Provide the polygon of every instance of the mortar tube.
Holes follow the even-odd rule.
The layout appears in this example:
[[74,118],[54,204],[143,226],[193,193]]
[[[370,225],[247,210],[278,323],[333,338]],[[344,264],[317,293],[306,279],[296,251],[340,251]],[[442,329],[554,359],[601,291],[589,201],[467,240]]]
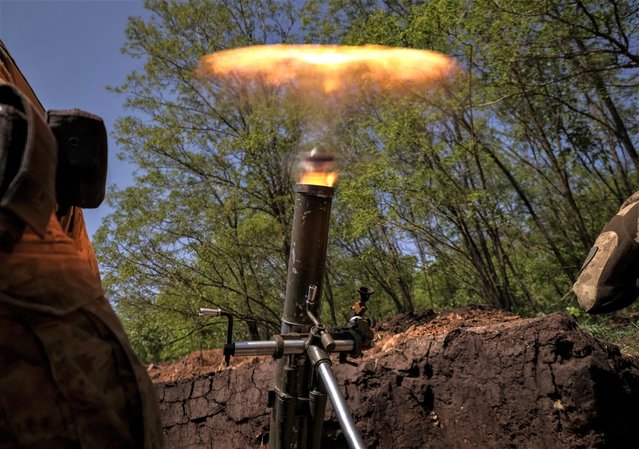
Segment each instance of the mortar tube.
[[322,287],[326,258],[331,205],[334,190],[332,187],[301,184],[296,184],[294,188],[295,196],[295,203],[287,281],[286,296],[282,321],[281,333],[286,334],[292,332],[307,333],[313,324],[306,312],[306,302],[309,286],[313,285],[317,287],[315,305],[310,308],[313,315],[319,316],[322,293]]
[[[307,313],[307,297],[309,286],[313,285],[317,288],[313,305],[308,307],[314,316],[319,316],[329,231],[331,202],[334,191],[333,187],[305,184],[294,185],[295,201],[285,301],[281,329],[281,334],[298,333],[308,333],[313,324]],[[306,449],[307,439],[300,434],[308,430],[309,421],[312,419],[310,410],[296,410],[298,420],[291,417],[291,408],[286,406],[282,400],[276,400],[271,415],[271,435],[269,442],[269,449]],[[276,395],[281,398],[292,396],[308,403],[310,366],[304,354],[288,356],[278,360],[276,371],[275,390]],[[292,372],[286,370],[286,366],[294,366],[298,369]],[[323,415],[323,411],[318,408],[315,413]],[[293,429],[283,427],[295,423]]]

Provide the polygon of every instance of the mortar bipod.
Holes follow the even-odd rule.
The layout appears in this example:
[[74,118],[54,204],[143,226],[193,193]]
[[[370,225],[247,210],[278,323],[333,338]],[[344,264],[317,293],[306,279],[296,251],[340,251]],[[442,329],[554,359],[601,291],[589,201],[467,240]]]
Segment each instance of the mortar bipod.
[[[279,360],[288,366],[283,371],[286,380],[282,382],[282,386],[269,390],[269,405],[274,411],[272,415],[276,421],[271,423],[270,448],[289,448],[294,440],[298,442],[298,449],[320,449],[323,423],[327,395],[331,402],[350,449],[364,449],[364,444],[352,418],[333,372],[329,353],[338,353],[340,362],[345,362],[347,357],[360,357],[363,350],[373,347],[373,321],[362,316],[366,310],[365,303],[374,290],[364,287],[360,288],[360,302],[351,308],[354,313],[347,327],[328,330],[310,310],[315,309],[316,289],[311,285],[306,296],[306,314],[313,324],[307,333],[288,333],[274,335],[271,341],[246,341],[232,342],[231,325],[224,350],[225,360],[229,360],[231,356],[250,356],[269,355],[277,359],[289,356],[287,360]],[[294,386],[298,380],[296,375],[288,378],[286,374],[296,370],[298,364],[294,362],[305,359],[310,369],[306,393],[300,395]],[[291,431],[302,407],[309,418],[308,427],[303,426],[298,436]],[[223,312],[219,309],[201,309],[200,315],[217,316],[229,316],[228,312]]]
[[[350,449],[365,449],[364,444],[352,418],[333,372],[329,352],[339,353],[342,360],[346,355],[359,356],[362,350],[361,339],[353,330],[340,329],[339,334],[342,338],[332,339],[332,350],[328,351],[322,344],[328,339],[323,335],[330,335],[327,331],[320,333],[314,325],[309,334],[295,334],[275,335],[272,341],[243,341],[235,342],[225,345],[224,350],[225,359],[235,356],[248,356],[269,355],[277,359],[285,356],[306,354],[313,368],[311,391],[320,396],[326,392],[331,402]],[[273,406],[275,391],[272,390],[269,401]],[[318,407],[322,412],[318,419],[323,421],[323,407]],[[315,437],[319,443],[321,436],[321,429]],[[315,429],[320,430],[322,425],[317,422]],[[317,385],[318,380],[322,385]]]
[[313,367],[313,378],[319,377],[331,401],[334,410],[350,449],[365,449],[361,436],[353,420],[345,400],[341,392],[338,384],[331,367],[332,364],[328,353],[318,346],[310,345],[307,350],[307,354]]

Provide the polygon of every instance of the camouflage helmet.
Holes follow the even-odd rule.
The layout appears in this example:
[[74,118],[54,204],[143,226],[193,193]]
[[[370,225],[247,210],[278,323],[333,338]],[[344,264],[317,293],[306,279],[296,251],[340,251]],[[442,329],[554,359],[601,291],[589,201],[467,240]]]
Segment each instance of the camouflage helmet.
[[573,291],[576,295],[580,305],[585,311],[592,314],[612,312],[627,306],[636,300],[639,295],[639,191],[625,201],[618,212],[606,225],[596,240],[582,267],[579,277],[573,286]]
[[6,47],[0,39],[0,106],[3,112],[3,127],[0,133],[0,158],[0,209],[9,210],[38,234],[44,235],[50,215],[55,209],[55,174],[57,163],[57,145],[51,132],[44,122],[44,108],[33,90]]
[[37,109],[16,86],[11,84],[0,84],[0,208],[8,210],[29,226],[40,236],[44,236],[51,214],[56,210],[55,187],[55,180],[57,161],[57,145],[52,132]]

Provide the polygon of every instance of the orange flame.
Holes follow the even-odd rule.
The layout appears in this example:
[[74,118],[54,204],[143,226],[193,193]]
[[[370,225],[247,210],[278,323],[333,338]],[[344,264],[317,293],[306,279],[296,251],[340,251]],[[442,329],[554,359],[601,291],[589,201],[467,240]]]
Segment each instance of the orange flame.
[[443,78],[451,74],[455,68],[454,60],[445,55],[433,51],[388,47],[375,45],[355,46],[321,45],[292,45],[281,44],[240,48],[213,53],[202,58],[200,68],[202,74],[219,77],[232,76],[254,78],[258,76],[268,84],[275,86],[295,84],[320,90],[327,95],[344,89],[357,88],[359,84],[371,84],[380,89],[396,89],[402,85],[415,83],[419,84]]
[[301,171],[299,183],[302,184],[333,187],[338,178],[338,173],[335,169],[335,158],[332,154],[324,152],[315,148],[300,160],[300,165]]
[[338,176],[337,172],[306,172],[301,175],[299,183],[302,184],[333,187],[337,180]]

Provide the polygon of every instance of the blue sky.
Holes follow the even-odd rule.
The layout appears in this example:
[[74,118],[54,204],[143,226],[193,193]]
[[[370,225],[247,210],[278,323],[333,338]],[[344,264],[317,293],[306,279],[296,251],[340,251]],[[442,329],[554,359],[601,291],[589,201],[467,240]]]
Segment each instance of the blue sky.
[[[126,114],[123,108],[124,98],[106,91],[106,85],[118,86],[123,82],[127,74],[140,67],[141,63],[121,54],[120,50],[125,40],[124,30],[129,16],[145,16],[142,0],[0,0],[0,37],[29,81],[46,109],[80,108],[102,117],[110,134],[116,119]],[[116,159],[117,148],[111,134],[109,140],[109,167],[108,184],[115,184],[121,187],[131,184],[132,167]],[[88,232],[92,236],[103,218],[110,210],[104,205],[94,210],[85,210]]]

